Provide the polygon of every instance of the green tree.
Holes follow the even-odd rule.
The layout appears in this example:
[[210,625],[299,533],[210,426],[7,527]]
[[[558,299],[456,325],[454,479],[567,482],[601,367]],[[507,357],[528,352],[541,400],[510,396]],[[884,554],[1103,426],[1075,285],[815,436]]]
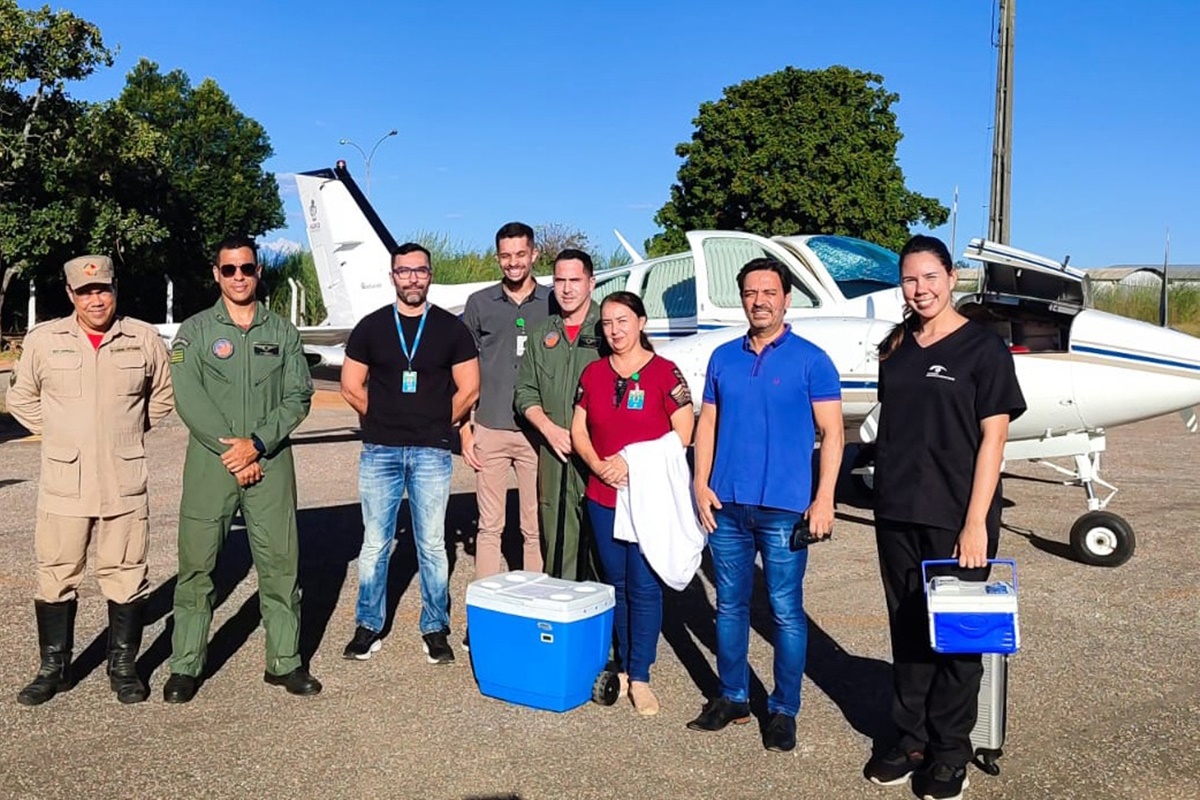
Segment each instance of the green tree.
[[853,235],[891,248],[900,248],[915,223],[938,226],[948,218],[948,210],[935,199],[908,190],[895,155],[901,136],[891,107],[900,97],[883,89],[880,75],[835,66],[821,70],[799,70],[791,67],[726,88],[721,100],[701,104],[691,141],[679,144],[675,152],[683,159],[668,201],[654,217],[664,231],[646,242],[651,256],[686,249],[685,231],[695,229],[743,230],[764,235],[819,233]]
[[[81,80],[113,61],[97,27],[66,11],[20,9],[13,0],[0,0],[0,269],[0,309],[12,279],[18,275],[48,286],[67,258],[89,249],[115,254],[165,234],[155,221],[124,203],[127,185],[137,183],[146,164],[152,163],[158,142],[150,129],[110,104],[93,105],[73,101],[66,92],[68,82]],[[44,294],[51,307],[66,305],[61,291]]]
[[[208,78],[193,88],[186,74],[177,69],[163,75],[156,64],[143,58],[128,75],[126,86],[118,100],[119,107],[150,126],[164,138],[164,167],[157,180],[145,184],[139,195],[139,209],[158,220],[171,234],[138,251],[137,270],[144,275],[169,275],[175,286],[176,317],[184,316],[209,304],[214,300],[210,269],[214,247],[222,238],[235,233],[257,236],[283,225],[285,219],[275,176],[263,170],[263,163],[274,153],[262,124],[240,112],[216,82]],[[162,281],[144,281],[146,300],[163,298],[166,289]]]
[[[68,310],[61,286],[60,265],[75,254],[96,252],[112,256],[119,267],[122,311],[153,320],[163,319],[166,274],[175,282],[176,316],[182,316],[213,301],[210,264],[214,243],[232,232],[257,236],[285,222],[275,177],[261,168],[273,152],[262,125],[242,114],[216,83],[208,79],[195,88],[180,70],[163,75],[154,63],[142,60],[129,75],[126,88],[119,100],[95,104],[74,101],[65,86],[113,63],[98,27],[66,11],[22,10],[14,0],[0,0],[0,271],[0,311],[13,276],[22,275],[46,291],[39,292],[39,317]],[[14,326],[26,322],[13,312],[3,319]]]

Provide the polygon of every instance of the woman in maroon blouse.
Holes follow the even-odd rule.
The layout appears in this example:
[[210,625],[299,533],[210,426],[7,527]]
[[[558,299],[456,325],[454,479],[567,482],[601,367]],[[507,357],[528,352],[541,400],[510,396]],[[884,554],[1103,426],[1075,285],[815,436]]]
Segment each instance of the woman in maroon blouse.
[[615,627],[623,690],[626,686],[637,712],[646,716],[658,713],[659,704],[649,686],[649,669],[654,661],[662,619],[662,584],[645,560],[637,544],[613,539],[617,488],[628,482],[628,466],[619,454],[626,445],[659,439],[673,430],[687,447],[691,440],[695,417],[687,384],[675,364],[656,355],[644,332],[647,316],[641,298],[629,292],[616,292],[606,297],[601,307],[601,326],[613,355],[590,364],[584,371],[577,390],[572,428],[573,446],[591,470],[585,497],[605,581],[616,588]]

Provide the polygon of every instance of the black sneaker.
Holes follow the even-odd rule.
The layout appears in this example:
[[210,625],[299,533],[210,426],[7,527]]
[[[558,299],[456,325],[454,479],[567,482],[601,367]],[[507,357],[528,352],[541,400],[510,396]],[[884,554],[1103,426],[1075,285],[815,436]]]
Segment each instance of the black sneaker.
[[439,631],[423,634],[423,648],[430,664],[446,664],[453,663],[455,659],[454,654],[448,642],[448,630]]
[[864,777],[875,784],[883,786],[899,785],[907,781],[911,775],[922,767],[924,763],[924,753],[918,750],[906,751],[897,746],[886,753],[872,758],[866,764],[863,771]]
[[927,769],[918,771],[913,774],[913,792],[923,800],[961,800],[964,791],[969,785],[965,766],[954,767],[940,762],[935,762]]
[[355,631],[354,636],[344,649],[342,658],[354,660],[368,660],[372,655],[381,649],[382,644],[379,634],[365,627],[358,626]]

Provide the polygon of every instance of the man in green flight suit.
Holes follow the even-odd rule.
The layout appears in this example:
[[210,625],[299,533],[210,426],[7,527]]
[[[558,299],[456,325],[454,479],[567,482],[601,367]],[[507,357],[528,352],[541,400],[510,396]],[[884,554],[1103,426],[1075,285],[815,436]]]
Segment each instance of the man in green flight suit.
[[179,568],[174,603],[171,673],[163,688],[166,703],[185,703],[193,699],[205,662],[213,599],[212,572],[236,511],[241,509],[258,578],[261,613],[266,634],[266,682],[298,695],[316,695],[322,687],[301,662],[299,652],[299,603],[295,473],[289,435],[308,414],[313,387],[296,327],[255,300],[260,272],[254,240],[236,235],[219,244],[213,272],[222,294],[214,306],[189,318],[181,325],[170,352],[172,379],[182,395],[175,408],[190,432],[184,470],[178,541]]
[[519,370],[514,402],[517,412],[523,415],[541,435],[538,457],[538,494],[546,572],[555,577],[584,581],[595,576],[592,557],[585,541],[582,503],[588,470],[573,449],[569,430],[577,386],[585,366],[599,358],[604,341],[599,325],[599,308],[590,298],[595,285],[591,256],[581,250],[565,249],[555,258],[553,278],[555,295],[560,311],[532,330]]

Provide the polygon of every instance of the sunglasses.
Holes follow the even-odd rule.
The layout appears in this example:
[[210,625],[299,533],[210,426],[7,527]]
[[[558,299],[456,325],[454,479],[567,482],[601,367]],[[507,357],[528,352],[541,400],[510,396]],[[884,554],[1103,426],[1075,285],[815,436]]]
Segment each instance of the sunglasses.
[[253,277],[257,275],[258,265],[254,263],[245,263],[240,265],[228,264],[223,264],[219,266],[219,270],[222,277],[227,278],[232,278],[239,270],[244,277]]
[[622,377],[618,377],[615,382],[614,387],[614,391],[613,404],[614,408],[619,408],[628,387],[628,379]]

